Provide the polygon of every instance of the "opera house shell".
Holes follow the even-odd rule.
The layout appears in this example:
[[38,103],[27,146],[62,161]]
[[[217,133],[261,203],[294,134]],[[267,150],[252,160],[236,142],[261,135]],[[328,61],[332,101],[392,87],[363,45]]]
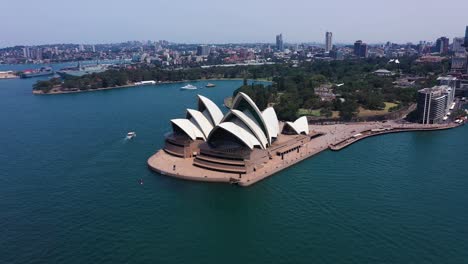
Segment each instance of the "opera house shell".
[[[262,167],[274,154],[283,155],[282,151],[286,152],[298,149],[309,134],[309,129],[306,117],[302,117],[293,122],[280,123],[273,108],[269,107],[261,111],[247,94],[239,92],[234,99],[231,109],[224,115],[215,103],[203,96],[198,95],[198,109],[187,109],[185,118],[171,120],[173,132],[166,137],[164,151],[171,155],[186,159],[193,158],[193,165],[199,167],[211,170],[234,173],[241,175],[255,170]],[[304,135],[300,137],[295,137],[295,142],[285,142],[289,135]],[[285,136],[285,140],[278,139]],[[283,129],[280,131],[280,124]]]

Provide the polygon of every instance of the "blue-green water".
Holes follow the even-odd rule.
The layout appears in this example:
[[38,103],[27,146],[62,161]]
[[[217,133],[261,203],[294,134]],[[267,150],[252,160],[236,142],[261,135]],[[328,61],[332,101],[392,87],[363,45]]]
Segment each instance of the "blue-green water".
[[[189,182],[161,176],[148,171],[145,160],[162,146],[164,134],[170,131],[169,119],[183,116],[186,107],[196,107],[196,94],[200,93],[219,103],[242,83],[238,81],[216,82],[217,88],[194,91],[179,91],[180,84],[176,84],[54,96],[32,96],[30,88],[34,80],[0,80],[0,87],[0,225],[0,263],[466,263],[468,255],[468,174],[465,169],[468,156],[468,127],[436,132],[395,134],[366,139],[338,152],[327,151],[248,188],[219,184]],[[127,131],[136,131],[138,136],[132,141],[124,141]]]

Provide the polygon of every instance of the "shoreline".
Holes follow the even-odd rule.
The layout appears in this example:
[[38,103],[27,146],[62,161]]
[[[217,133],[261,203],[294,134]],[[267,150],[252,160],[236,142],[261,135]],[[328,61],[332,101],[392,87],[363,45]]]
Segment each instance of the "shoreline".
[[[229,183],[235,182],[239,185],[244,187],[249,186],[260,181],[302,161],[329,149],[333,151],[338,151],[351,145],[365,138],[393,133],[397,133],[423,131],[433,131],[451,129],[461,125],[453,123],[440,125],[400,124],[390,120],[388,123],[370,122],[355,123],[334,125],[309,125],[311,131],[318,133],[325,133],[320,137],[312,139],[304,144],[297,153],[294,152],[285,156],[284,160],[277,156],[275,156],[262,168],[252,173],[248,173],[239,178],[238,174],[223,172],[218,172],[197,167],[193,165],[193,158],[185,159],[173,156],[167,153],[163,149],[159,150],[147,160],[147,164],[150,169],[160,174],[180,179],[195,181]],[[360,133],[369,133],[361,136],[355,137]],[[372,134],[371,131],[376,129],[380,129]],[[174,165],[181,169],[175,169]]]
[[[80,93],[100,91],[125,88],[134,88],[148,86],[154,86],[168,84],[172,84],[189,82],[210,81],[222,81],[239,80],[243,80],[243,78],[214,78],[212,79],[201,79],[191,80],[171,81],[167,81],[149,85],[137,85],[134,83],[129,84],[120,86],[109,87],[83,90],[80,90],[77,88],[70,88],[73,89],[77,89],[79,90],[65,90],[67,91],[58,90],[54,91],[54,89],[47,93],[45,93],[40,90],[32,90],[33,95],[52,95],[65,94]],[[271,84],[271,81],[248,79],[249,81],[270,82]]]

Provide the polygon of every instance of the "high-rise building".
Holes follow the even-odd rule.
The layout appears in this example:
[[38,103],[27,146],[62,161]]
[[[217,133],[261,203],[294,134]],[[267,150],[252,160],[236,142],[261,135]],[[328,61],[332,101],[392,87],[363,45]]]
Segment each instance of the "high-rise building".
[[210,52],[210,50],[209,46],[205,45],[201,45],[197,47],[197,56],[208,56]]
[[82,45],[81,43],[79,46],[79,51],[81,52],[85,50],[84,47],[83,43]]
[[24,58],[30,58],[31,56],[29,47],[24,47],[23,50],[23,54]]
[[[448,85],[442,85],[438,86],[435,86],[431,88],[425,88],[418,91],[418,105],[416,110],[418,115],[418,122],[425,124],[431,124],[438,123],[442,122],[449,109],[452,104],[455,94],[455,87]],[[443,84],[445,79],[439,82]],[[453,79],[446,79],[450,82]]]
[[466,26],[465,37],[464,44],[467,51],[468,51],[468,26]]
[[448,95],[446,89],[443,87],[435,87],[431,88],[425,88],[418,91],[417,108],[418,122],[425,124],[429,124],[438,123],[442,122],[444,117],[446,113]]
[[368,55],[368,47],[366,43],[364,43],[360,40],[359,40],[354,43],[354,55],[356,55],[358,57],[366,58]]
[[361,40],[357,40],[354,44],[354,55],[358,56],[358,57],[360,56],[360,52],[361,46],[363,42]]
[[368,56],[368,45],[366,43],[362,43],[361,45],[360,52],[360,57],[365,58],[369,57]]
[[455,54],[460,53],[465,53],[464,42],[464,38],[458,37],[456,37],[453,39],[452,50]]
[[95,53],[96,52],[95,45],[92,45],[92,52]]
[[446,37],[441,37],[437,39],[436,42],[435,52],[437,52],[441,54],[447,54],[449,49],[449,39]]
[[326,52],[330,52],[332,49],[332,32],[326,32],[325,41],[325,50]]
[[284,51],[284,46],[282,34],[280,34],[276,36],[276,49],[279,51]]

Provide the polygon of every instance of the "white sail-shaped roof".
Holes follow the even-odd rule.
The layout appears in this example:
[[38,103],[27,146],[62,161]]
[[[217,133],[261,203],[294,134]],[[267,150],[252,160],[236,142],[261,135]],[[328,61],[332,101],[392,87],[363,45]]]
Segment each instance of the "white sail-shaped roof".
[[232,122],[222,122],[215,128],[211,134],[213,135],[217,129],[222,129],[226,131],[236,137],[240,140],[248,147],[252,149],[256,146],[257,146],[261,147],[261,143],[257,140],[257,138],[248,131],[240,126]]
[[268,142],[271,146],[273,135],[270,135],[270,129],[268,129],[268,125],[263,116],[261,112],[251,98],[247,95],[245,93],[239,92],[234,99],[232,109],[239,110],[242,112],[246,113],[246,111],[248,111],[255,121],[256,121],[268,140]]
[[270,140],[271,142],[272,138],[277,138],[277,137],[279,133],[279,124],[277,116],[275,111],[273,107],[267,107],[262,113],[262,115],[267,124],[267,128],[269,131]]
[[309,134],[309,127],[307,119],[304,115],[303,117],[298,118],[296,121],[292,122],[286,122],[285,126],[286,125],[287,125],[291,128],[298,134]]
[[199,111],[192,109],[187,109],[187,119],[188,119],[198,127],[203,133],[206,139],[207,138],[209,134],[213,128],[213,126],[209,120]]
[[198,95],[199,98],[198,109],[201,112],[207,117],[212,124],[214,126],[218,125],[221,121],[223,117],[223,113],[215,103],[209,99],[201,95]]
[[206,138],[201,130],[193,123],[189,120],[187,119],[172,119],[171,122],[182,130],[193,140],[197,139],[198,138],[202,138],[206,141]]
[[[255,120],[250,114],[247,110],[246,113],[245,113],[235,109],[231,109],[231,110],[223,119],[222,123],[225,121],[231,120],[233,116],[240,122],[242,122],[245,127],[254,135],[261,144],[262,149],[265,149],[267,147],[268,141],[265,135],[259,125]],[[239,125],[237,121],[235,123]]]

